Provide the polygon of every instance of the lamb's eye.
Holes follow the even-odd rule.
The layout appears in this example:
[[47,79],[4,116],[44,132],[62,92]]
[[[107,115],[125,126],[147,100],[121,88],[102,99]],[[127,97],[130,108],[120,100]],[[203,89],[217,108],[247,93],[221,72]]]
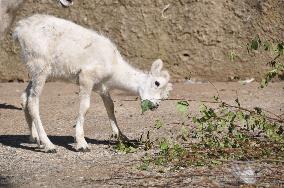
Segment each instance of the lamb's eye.
[[160,85],[161,84],[157,81],[155,81],[155,84],[158,88]]

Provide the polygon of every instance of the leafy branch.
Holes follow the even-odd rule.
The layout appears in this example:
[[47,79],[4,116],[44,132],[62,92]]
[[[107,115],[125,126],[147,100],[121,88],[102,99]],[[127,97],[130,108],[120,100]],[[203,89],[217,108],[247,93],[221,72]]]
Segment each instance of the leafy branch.
[[[162,167],[166,167],[166,169],[175,170],[181,167],[192,166],[217,165],[234,160],[265,160],[280,163],[284,161],[284,137],[283,120],[282,116],[269,111],[257,107],[250,109],[243,107],[237,97],[234,104],[230,104],[222,100],[220,96],[219,91],[215,85],[211,83],[218,95],[214,96],[212,101],[205,101],[209,103],[219,104],[217,108],[213,108],[203,104],[200,106],[199,115],[190,116],[189,113],[190,102],[197,100],[180,99],[167,99],[172,101],[177,100],[176,107],[177,111],[180,112],[182,123],[177,124],[182,126],[176,138],[168,139],[164,137],[152,141],[148,135],[145,143],[151,143],[151,148],[155,148],[159,150],[153,154],[147,154],[142,159],[142,163],[139,169],[147,171],[150,167],[155,168],[156,165],[159,172],[163,172]],[[160,120],[157,120],[154,127],[157,129],[164,127]],[[192,123],[195,126],[190,131],[187,126]],[[185,123],[185,121],[190,121],[190,123]],[[268,116],[267,113],[273,116]]]
[[265,51],[269,51],[274,53],[275,55],[275,57],[266,64],[272,68],[272,69],[268,71],[262,79],[260,87],[263,88],[267,86],[275,77],[277,77],[281,78],[284,74],[284,63],[280,61],[280,57],[284,55],[284,42],[279,42],[276,44],[270,43],[272,42],[266,41],[262,42],[262,41],[258,35],[251,41],[251,42],[247,44],[247,49],[249,54],[250,53],[253,51],[257,51],[262,49]]

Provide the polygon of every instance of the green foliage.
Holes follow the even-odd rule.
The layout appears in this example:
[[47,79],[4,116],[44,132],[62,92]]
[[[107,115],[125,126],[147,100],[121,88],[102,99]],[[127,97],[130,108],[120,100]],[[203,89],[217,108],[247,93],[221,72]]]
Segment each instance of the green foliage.
[[[283,128],[281,124],[267,119],[261,108],[257,107],[252,110],[243,109],[238,99],[236,99],[237,106],[228,105],[228,104],[221,101],[219,107],[215,109],[209,107],[205,105],[201,105],[200,110],[200,117],[192,117],[192,120],[196,127],[194,131],[194,137],[200,140],[198,143],[191,147],[207,150],[206,155],[195,155],[199,160],[202,159],[203,163],[206,163],[204,159],[212,159],[216,160],[223,159],[241,159],[260,158],[265,157],[264,154],[271,153],[266,150],[268,146],[279,153],[275,152],[273,157],[277,158],[283,156],[284,136]],[[212,165],[212,160],[207,160],[207,165],[209,161]],[[260,136],[261,134],[265,141],[262,140]]]
[[139,170],[143,170],[144,171],[149,169],[149,167],[151,164],[152,157],[150,155],[149,157],[147,153],[142,159],[142,163],[139,165],[137,169]]
[[189,105],[187,101],[179,101],[176,106],[177,109],[180,113],[185,114],[187,113],[189,109]]
[[182,139],[184,141],[188,141],[190,134],[188,129],[187,129],[184,125],[181,129],[180,135],[177,136],[178,140],[179,138]]
[[284,55],[284,42],[281,42],[277,44],[277,53],[281,55]]
[[150,158],[148,156],[142,160],[145,162],[152,163],[155,165],[160,166],[165,166],[174,164],[174,168],[182,166],[184,166],[182,163],[184,162],[183,159],[187,155],[187,151],[183,146],[178,143],[174,143],[174,142],[165,138],[162,138],[159,142],[158,149],[159,147],[159,152]]
[[146,151],[147,151],[153,148],[154,144],[154,141],[151,140],[150,135],[150,131],[147,131],[146,137],[147,138],[143,140],[143,133],[141,136],[139,140],[140,144],[141,142],[141,145],[145,146],[142,148]]
[[213,109],[205,105],[200,106],[200,115],[197,117],[192,117],[192,121],[196,124],[196,128],[194,131],[194,137],[200,140],[199,142],[191,145],[191,152],[189,161],[191,165],[216,165],[221,163],[221,160],[240,160],[272,158],[279,159],[283,159],[284,151],[284,132],[281,123],[277,123],[267,119],[261,108],[257,107],[250,111],[242,108],[238,100],[236,100],[237,106],[232,106],[220,101],[220,107]]
[[114,147],[114,148],[117,152],[126,154],[131,153],[133,153],[137,151],[138,150],[138,146],[135,146],[134,144],[127,142],[123,142],[119,141]]
[[229,53],[229,57],[230,61],[234,61],[237,56],[236,52],[234,51],[230,51]]
[[284,64],[282,63],[280,63],[276,65],[272,70],[268,71],[264,77],[261,82],[261,86],[259,87],[263,88],[267,86],[269,82],[271,82],[272,79],[279,75],[282,75],[284,72]]
[[260,51],[262,48],[264,51],[268,51],[274,53],[275,57],[270,61],[266,64],[273,68],[267,72],[261,82],[261,83],[260,87],[263,88],[267,86],[272,80],[273,78],[277,77],[281,78],[280,77],[284,75],[284,63],[279,60],[280,57],[284,55],[284,42],[279,42],[275,44],[271,43],[272,42],[266,41],[262,42],[259,36],[256,36],[247,46],[248,52],[255,51]]
[[141,106],[142,112],[143,113],[154,108],[154,104],[149,100],[144,100],[141,102]]
[[163,124],[162,120],[158,119],[155,121],[155,125],[154,125],[156,129],[159,129],[163,127],[164,126],[164,122]]
[[[153,141],[150,137],[150,131],[147,132],[146,140],[142,141],[145,151],[155,151],[154,153],[146,154],[142,159],[142,164],[137,168],[141,170],[149,170],[150,167],[157,167],[159,172],[164,172],[163,167],[173,170],[188,166],[208,166],[221,164],[227,160],[240,160],[271,159],[277,161],[284,161],[284,140],[283,119],[280,119],[268,117],[264,110],[258,107],[251,109],[247,109],[242,106],[238,98],[235,101],[234,105],[223,102],[218,96],[214,96],[214,103],[219,104],[219,107],[202,104],[197,115],[189,117],[189,102],[184,100],[177,102],[176,109],[182,115],[179,124],[181,127],[176,139],[168,139],[163,136]],[[247,49],[249,53],[258,51],[262,53],[270,53],[276,56],[268,63],[271,68],[264,77],[261,83],[262,88],[266,86],[276,77],[280,77],[284,75],[284,63],[279,60],[284,54],[284,42],[273,43],[269,41],[261,41],[260,37],[256,36],[251,42],[247,44]],[[153,104],[149,101],[142,101],[141,106],[143,112],[151,109]],[[155,121],[154,130],[159,132],[164,126],[163,121],[159,119]],[[230,61],[234,61],[237,55],[233,50],[229,54]],[[193,124],[193,128],[186,127]]]
[[252,50],[258,50],[261,44],[261,40],[260,40],[259,36],[256,36],[247,46],[248,51],[250,52]]
[[142,159],[142,163],[139,165],[137,169],[140,170],[144,170],[144,171],[149,169],[150,164],[151,166],[152,156],[149,156],[147,153]]
[[201,142],[205,147],[226,148],[234,148],[239,147],[247,143],[248,139],[255,139],[252,133],[263,133],[271,141],[284,143],[284,136],[281,130],[281,126],[277,123],[268,121],[262,113],[261,108],[255,108],[255,112],[245,112],[241,109],[233,110],[228,108],[221,104],[219,109],[215,110],[204,105],[201,106],[200,112],[201,116],[199,117],[193,117],[192,120],[196,125],[195,137],[199,138]]
[[265,41],[263,45],[264,47],[265,52],[266,51],[270,51],[272,48],[272,46],[270,42],[266,41]]
[[[163,137],[158,140],[156,147],[154,141],[151,141],[149,136],[147,143],[151,143],[151,148],[155,148],[159,151],[152,155],[147,154],[142,160],[142,164],[138,168],[141,170],[149,170],[150,166],[158,168],[158,172],[164,172],[165,169],[176,170],[181,167],[192,166],[217,165],[221,164],[226,160],[262,159],[266,158],[283,159],[284,153],[284,134],[283,125],[268,119],[261,108],[255,107],[252,111],[242,107],[240,101],[236,99],[236,106],[228,104],[222,101],[216,96],[214,96],[215,101],[220,104],[216,109],[203,104],[200,106],[199,115],[187,118],[195,125],[191,133],[186,126],[181,126],[181,131],[176,139],[182,139],[182,143]],[[161,120],[156,120],[155,129],[159,129]],[[183,104],[187,107],[188,103],[181,101],[177,104]],[[191,143],[194,138],[198,142]],[[180,112],[179,108],[176,109]],[[166,167],[164,170],[162,167]]]

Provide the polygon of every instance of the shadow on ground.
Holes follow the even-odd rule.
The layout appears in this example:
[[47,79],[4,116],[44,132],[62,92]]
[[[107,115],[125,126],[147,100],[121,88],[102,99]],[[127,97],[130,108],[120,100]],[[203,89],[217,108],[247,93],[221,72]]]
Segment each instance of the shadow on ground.
[[[4,145],[16,148],[22,148],[20,149],[30,150],[34,151],[41,152],[38,148],[37,146],[27,146],[22,144],[26,144],[30,143],[29,139],[29,135],[0,135],[0,143]],[[61,146],[67,149],[72,151],[76,151],[70,144],[74,143],[74,138],[71,136],[48,136],[52,143],[53,143],[56,145]],[[94,139],[86,138],[87,143],[91,144],[100,145],[113,145],[117,143],[113,141],[103,140],[98,140]]]
[[10,183],[10,178],[5,176],[0,175],[0,187],[3,188],[9,188],[13,187]]
[[0,103],[0,109],[4,109],[17,110],[22,110],[22,108],[16,107],[16,106],[4,103]]

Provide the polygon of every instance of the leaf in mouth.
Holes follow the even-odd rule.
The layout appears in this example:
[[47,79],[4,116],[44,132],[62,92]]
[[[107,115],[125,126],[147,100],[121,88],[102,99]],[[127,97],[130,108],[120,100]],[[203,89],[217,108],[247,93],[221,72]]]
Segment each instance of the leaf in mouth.
[[149,100],[143,100],[141,103],[142,114],[147,111],[153,109],[155,107],[153,102],[152,102]]

